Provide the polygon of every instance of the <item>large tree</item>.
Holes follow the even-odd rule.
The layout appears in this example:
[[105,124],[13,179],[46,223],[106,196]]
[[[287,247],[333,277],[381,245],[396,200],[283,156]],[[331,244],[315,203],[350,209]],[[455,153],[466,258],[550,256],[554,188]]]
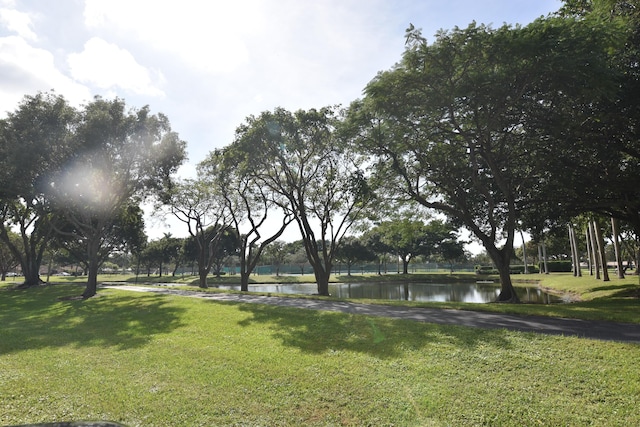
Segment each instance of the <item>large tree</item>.
[[143,210],[135,203],[131,203],[121,207],[121,209],[103,229],[103,235],[97,240],[99,244],[96,252],[88,251],[88,242],[84,236],[86,231],[80,228],[76,221],[59,221],[56,227],[56,235],[50,244],[53,249],[59,249],[71,259],[81,265],[84,271],[89,274],[93,265],[102,266],[114,252],[138,252],[146,240],[144,228]]
[[337,249],[342,238],[361,217],[370,200],[371,194],[361,165],[362,159],[338,135],[336,129],[340,121],[338,115],[330,108],[315,110],[291,112],[279,108],[271,112],[265,112],[257,117],[250,117],[237,130],[234,145],[246,153],[247,170],[251,170],[255,184],[278,194],[282,208],[293,217],[299,228],[309,262],[312,266],[320,295],[329,295],[328,282]]
[[188,254],[196,258],[198,267],[199,287],[208,288],[207,277],[214,264],[216,254],[219,250],[224,235],[232,225],[232,218],[223,196],[218,187],[211,186],[209,182],[204,179],[199,179],[186,179],[179,182],[174,186],[169,195],[167,208],[173,216],[185,224],[190,237],[186,243],[185,249]]
[[391,70],[379,74],[365,89],[365,100],[354,103],[351,113],[355,121],[362,124],[357,140],[377,161],[378,170],[397,194],[444,213],[471,231],[484,246],[500,273],[501,289],[498,301],[518,301],[509,273],[516,227],[520,214],[537,207],[534,190],[549,177],[545,163],[550,151],[549,140],[559,135],[558,128],[567,122],[553,117],[560,114],[563,119],[570,115],[568,100],[582,99],[592,83],[601,90],[597,72],[612,40],[604,25],[598,27],[570,19],[539,19],[526,27],[504,26],[498,29],[472,24],[468,28],[439,33],[432,45],[412,26],[407,33],[407,47],[400,63]]
[[[0,175],[2,184],[0,188],[0,241],[8,247],[19,262],[25,279],[24,286],[33,286],[41,283],[39,271],[43,255],[53,234],[53,224],[56,218],[52,211],[51,206],[44,194],[47,189],[47,179],[50,175],[59,171],[73,151],[72,133],[75,126],[76,112],[63,97],[52,93],[39,93],[34,96],[25,96],[15,112],[9,113],[7,118],[0,121]],[[19,241],[11,238],[12,229],[19,233]]]
[[96,294],[98,269],[105,258],[100,256],[106,239],[129,206],[136,206],[145,198],[164,192],[171,187],[171,178],[185,158],[185,144],[171,128],[167,117],[161,114],[152,115],[146,106],[140,109],[128,109],[124,101],[120,99],[107,100],[97,97],[80,111],[80,119],[74,133],[75,151],[63,170],[51,177],[48,193],[57,210],[71,226],[60,230],[65,233],[71,232],[75,239],[84,243],[88,265],[88,282],[82,297],[88,298]]
[[[267,246],[278,239],[293,220],[289,211],[280,209],[283,201],[281,195],[270,187],[262,186],[255,176],[253,168],[249,161],[250,155],[245,150],[250,147],[233,144],[225,149],[213,151],[199,166],[201,175],[206,176],[211,186],[215,186],[222,196],[231,218],[239,240],[239,258],[241,282],[241,291],[248,292],[249,277],[259,262],[261,254]],[[279,215],[279,221],[267,221]]]

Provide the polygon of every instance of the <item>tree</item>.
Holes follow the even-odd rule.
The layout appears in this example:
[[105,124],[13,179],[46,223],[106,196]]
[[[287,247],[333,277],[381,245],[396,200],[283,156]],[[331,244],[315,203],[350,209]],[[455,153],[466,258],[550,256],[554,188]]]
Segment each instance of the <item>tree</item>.
[[504,26],[496,30],[473,24],[466,28],[439,33],[431,46],[413,26],[407,31],[407,46],[401,62],[389,71],[381,73],[366,87],[364,100],[355,102],[350,109],[353,121],[360,124],[354,140],[377,159],[378,172],[397,194],[443,213],[471,231],[487,250],[500,274],[501,290],[498,301],[517,302],[518,298],[512,286],[509,270],[517,221],[524,212],[540,207],[536,190],[550,178],[545,164],[550,156],[548,143],[569,120],[569,100],[576,101],[595,93],[584,88],[591,83],[600,90],[599,75],[584,65],[590,63],[598,70],[612,41],[604,26],[585,25],[573,19],[539,19],[525,28]]
[[199,287],[208,288],[207,277],[214,263],[215,255],[226,230],[231,226],[232,219],[223,196],[218,190],[203,179],[192,180],[186,179],[175,184],[168,196],[167,207],[171,214],[186,225],[190,237],[185,245],[186,255],[197,260],[199,280]]
[[339,118],[331,108],[324,108],[320,110],[298,111],[294,113],[279,108],[271,112],[265,112],[257,117],[250,116],[237,130],[234,145],[246,153],[247,169],[253,171],[255,183],[261,188],[267,188],[280,196],[283,201],[277,201],[285,212],[293,217],[299,228],[307,257],[313,269],[319,295],[329,295],[328,282],[337,249],[343,237],[362,216],[372,196],[361,164],[363,159],[340,138],[336,129],[339,124]]
[[616,264],[617,275],[619,279],[625,279],[622,257],[621,248],[619,238],[620,233],[619,229],[620,227],[619,220],[615,218],[611,218],[612,234],[612,238],[614,249]]
[[307,254],[302,239],[297,241],[291,242],[286,245],[286,253],[287,251],[286,262],[294,265],[299,269],[300,275],[304,274],[306,268],[310,266]]
[[229,227],[221,231],[216,230],[217,227],[214,227],[209,231],[210,235],[216,234],[219,235],[219,239],[215,245],[211,247],[212,249],[212,263],[216,277],[220,277],[223,273],[223,267],[225,263],[231,261],[238,253],[241,243],[240,237],[236,229],[232,227]]
[[[154,266],[158,268],[159,276],[162,277],[164,269],[173,261],[176,266],[179,262],[178,260],[183,244],[182,240],[177,238],[171,237],[171,233],[165,233],[165,235],[160,239],[149,242],[148,243],[142,252],[142,257],[146,262],[148,268]],[[172,274],[175,275],[175,266]]]
[[56,226],[56,236],[51,242],[51,249],[61,250],[72,260],[80,264],[89,275],[93,264],[101,267],[114,251],[123,252],[135,251],[143,245],[146,240],[146,236],[144,232],[144,222],[142,209],[137,204],[129,204],[121,207],[121,210],[103,230],[104,234],[100,240],[100,244],[95,253],[91,254],[87,251],[87,244],[83,239],[83,231],[79,229],[77,223],[73,221],[60,221]]
[[[0,240],[8,247],[19,262],[25,279],[24,286],[35,286],[41,283],[39,271],[43,255],[53,234],[53,223],[56,219],[49,202],[44,195],[47,177],[61,169],[73,150],[71,138],[76,119],[76,113],[63,97],[52,93],[39,93],[34,96],[25,96],[15,112],[9,113],[7,118],[0,121],[0,173],[2,185],[0,189]],[[21,238],[19,242],[11,238],[12,230],[16,230]]]
[[347,268],[347,274],[351,276],[351,269],[354,264],[358,262],[366,262],[375,260],[377,258],[374,252],[369,248],[358,238],[352,236],[344,237],[344,240],[337,250],[336,255],[337,260],[346,264]]
[[378,274],[381,275],[384,267],[384,272],[387,273],[386,264],[393,249],[389,245],[385,244],[381,231],[375,227],[365,231],[361,237],[363,244],[367,247],[376,255],[378,266]]
[[433,220],[426,224],[422,221],[405,218],[383,221],[373,229],[380,237],[380,242],[392,253],[396,255],[403,265],[402,274],[408,274],[408,266],[411,260],[418,256],[428,256],[438,254],[456,259],[463,255],[462,244],[458,244],[454,229],[451,225],[439,220]]
[[387,221],[381,223],[374,228],[380,236],[381,241],[402,263],[402,274],[408,274],[408,266],[410,262],[414,257],[422,255],[428,256],[432,253],[433,246],[426,226],[422,221],[407,219],[406,218]]
[[286,261],[287,252],[286,251],[286,243],[280,240],[276,240],[265,247],[262,253],[262,258],[264,262],[270,264],[275,270],[276,276],[280,276],[280,271],[281,267]]
[[265,248],[280,237],[294,218],[286,211],[282,212],[280,224],[274,227],[272,223],[267,221],[282,202],[278,200],[279,194],[268,187],[264,187],[260,185],[248,160],[251,155],[244,150],[252,147],[239,147],[232,145],[223,150],[215,151],[209,154],[208,158],[199,165],[201,174],[207,177],[212,186],[216,186],[223,198],[233,223],[234,228],[238,231],[239,249],[239,258],[241,281],[241,291],[247,292],[250,275],[256,267],[262,253]]
[[464,244],[468,242],[459,241],[459,237],[454,227],[449,223],[441,221],[434,221],[430,224],[431,234],[435,237],[436,243],[436,247],[434,248],[434,252],[437,258],[447,263],[451,272],[454,270],[454,263],[466,259],[467,254],[464,248]]
[[151,115],[148,106],[138,110],[127,110],[125,103],[122,99],[107,100],[97,97],[84,107],[74,134],[75,151],[63,170],[53,176],[47,192],[56,209],[65,219],[68,226],[57,231],[84,244],[88,266],[88,282],[82,297],[88,298],[96,294],[98,269],[107,256],[105,243],[122,218],[129,218],[127,212],[131,213],[143,199],[166,191],[172,186],[171,177],[185,158],[185,145],[171,129],[167,117],[161,114]]

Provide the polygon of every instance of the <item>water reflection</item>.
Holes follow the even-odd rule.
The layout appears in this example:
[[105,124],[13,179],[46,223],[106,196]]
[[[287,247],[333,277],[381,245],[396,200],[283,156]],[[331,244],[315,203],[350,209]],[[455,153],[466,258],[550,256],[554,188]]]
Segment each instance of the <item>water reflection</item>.
[[[422,302],[430,302],[434,301],[447,302],[485,303],[495,301],[500,291],[499,285],[491,283],[468,283],[377,283],[329,284],[330,295],[340,298],[400,300]],[[314,294],[317,290],[316,284],[274,284],[272,285],[249,285],[249,292],[296,294]],[[523,302],[548,304],[547,303],[561,302],[560,298],[549,295],[534,287],[516,288],[519,297]],[[219,286],[224,289],[239,290],[239,286]]]

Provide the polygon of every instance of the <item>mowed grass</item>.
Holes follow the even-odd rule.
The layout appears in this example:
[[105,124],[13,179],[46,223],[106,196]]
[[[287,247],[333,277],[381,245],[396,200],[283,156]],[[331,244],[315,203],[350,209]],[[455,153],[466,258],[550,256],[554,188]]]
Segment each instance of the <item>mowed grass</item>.
[[142,294],[117,290],[101,290],[98,296],[85,301],[62,299],[80,294],[81,286],[68,284],[22,290],[0,289],[0,425],[57,421],[100,419],[115,421],[130,426],[328,426],[379,426],[502,425],[506,426],[579,425],[617,426],[640,425],[640,411],[636,408],[640,397],[639,345],[494,330],[483,330],[261,305],[222,303],[184,297]]

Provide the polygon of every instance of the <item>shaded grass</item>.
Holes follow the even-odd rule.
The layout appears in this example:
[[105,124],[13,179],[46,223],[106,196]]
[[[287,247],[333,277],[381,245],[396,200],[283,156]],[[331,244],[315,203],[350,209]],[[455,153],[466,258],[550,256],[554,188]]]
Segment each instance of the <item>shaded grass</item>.
[[301,425],[322,426],[400,425],[405,426],[452,425],[594,425],[605,426],[640,425],[637,402],[640,397],[639,346],[634,345],[495,330],[490,331],[354,315],[249,304],[222,303],[196,299],[105,290],[87,301],[65,301],[59,299],[77,292],[77,286],[63,285],[21,290],[0,290],[0,425],[79,419],[108,419],[131,426]]

